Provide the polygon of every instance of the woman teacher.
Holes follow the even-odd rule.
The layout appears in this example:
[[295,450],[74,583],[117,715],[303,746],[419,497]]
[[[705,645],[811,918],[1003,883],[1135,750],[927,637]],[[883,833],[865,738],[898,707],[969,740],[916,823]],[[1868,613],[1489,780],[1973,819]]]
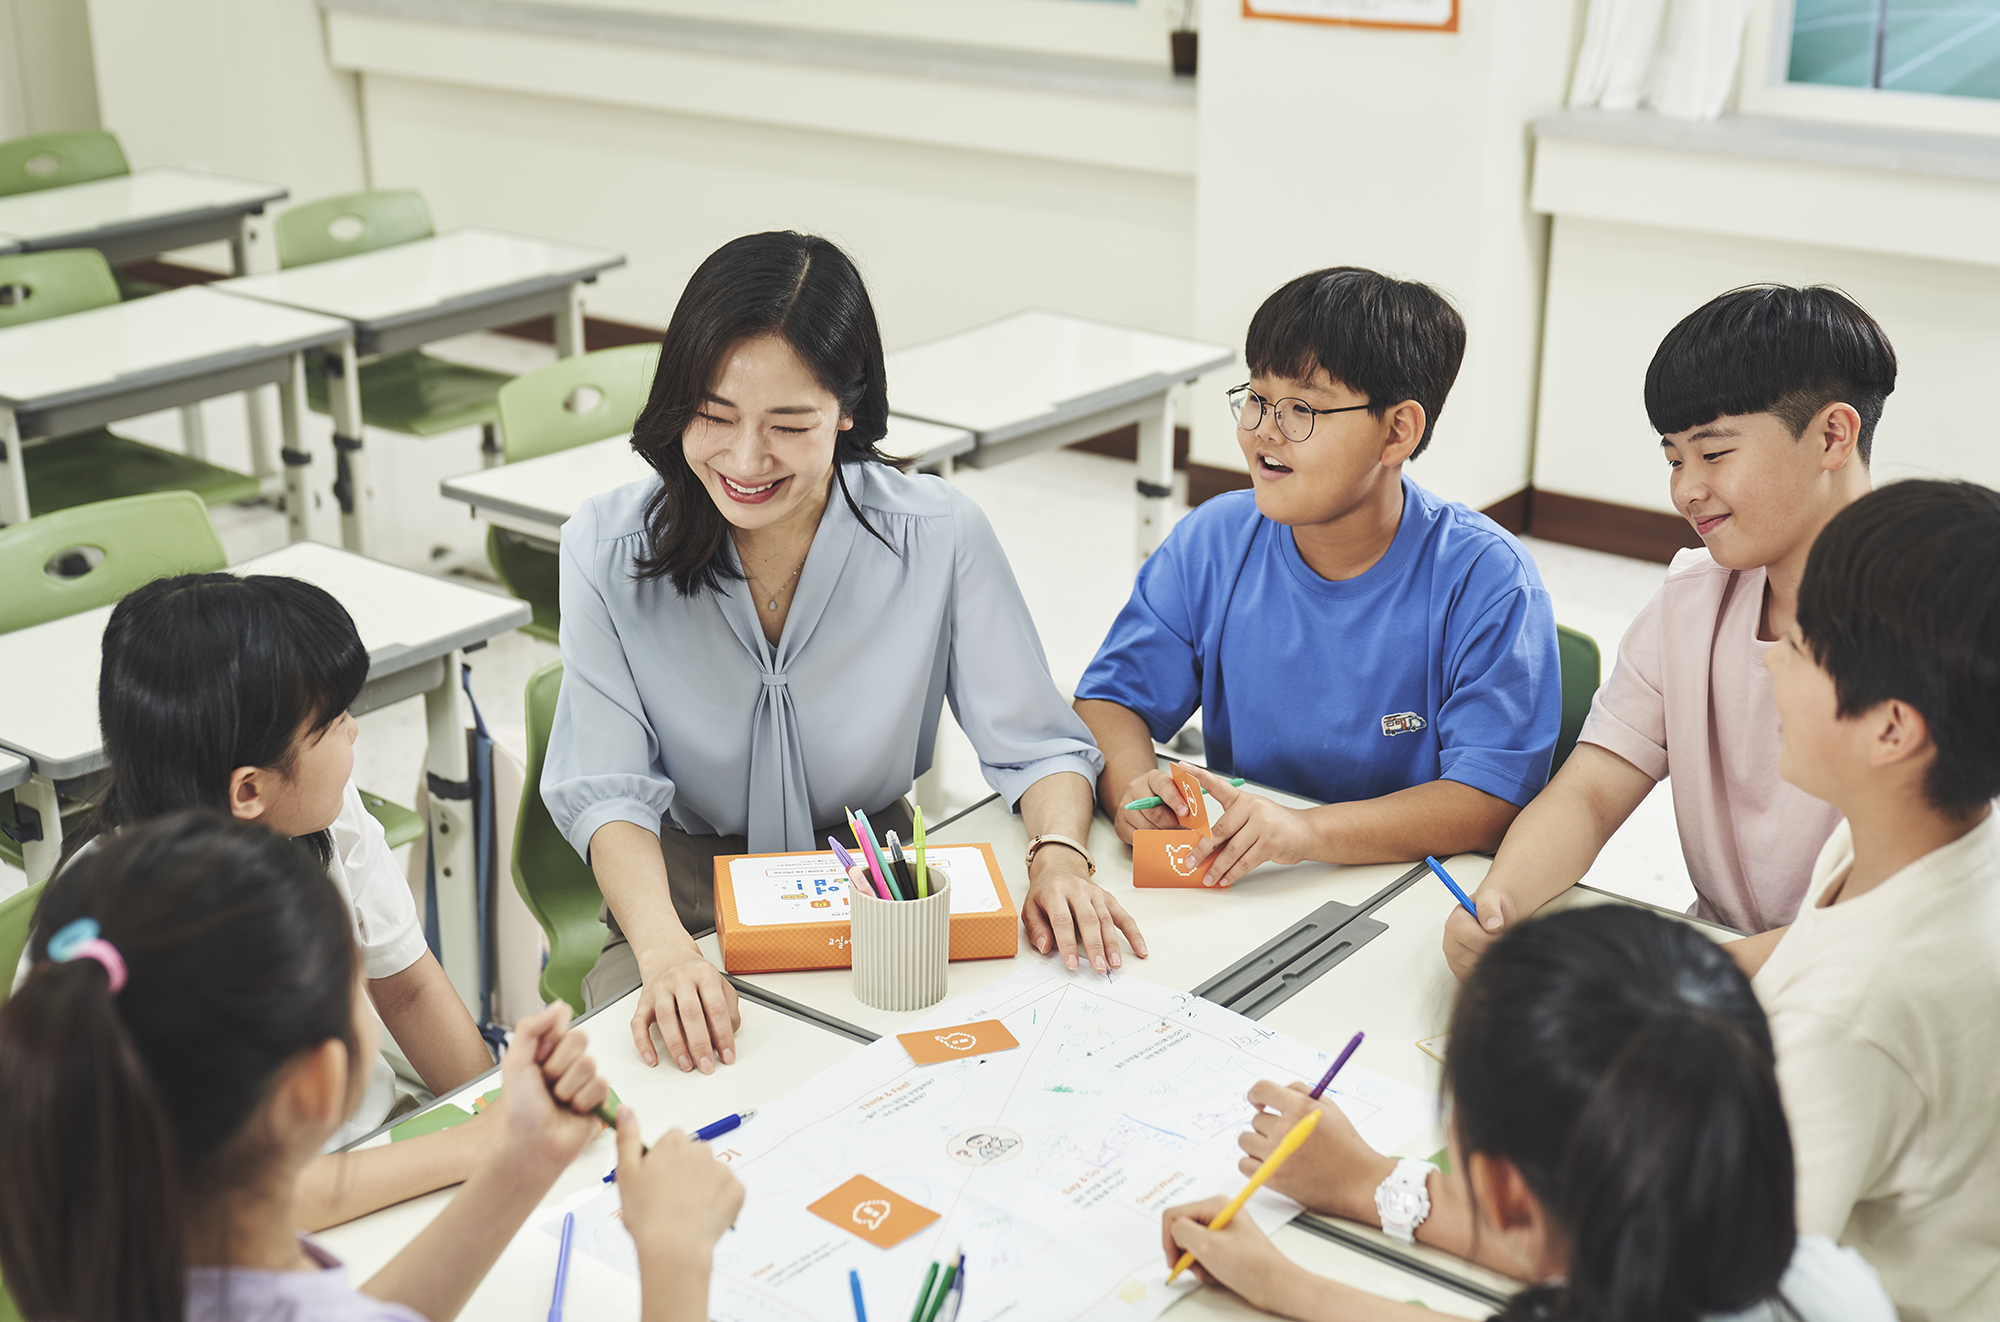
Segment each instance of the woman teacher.
[[1052,681],[1032,620],[995,534],[977,506],[941,478],[899,473],[876,448],[887,427],[887,390],[879,331],[861,275],[840,248],[818,237],[770,232],[729,242],[697,269],[675,309],[633,444],[657,475],[587,501],[562,529],[560,565],[564,678],[540,788],[555,821],[596,874],[612,934],[583,988],[592,1005],[642,986],[631,1029],[641,1058],[656,1065],[653,1030],[682,1071],[734,1062],[735,992],[690,936],[712,927],[714,856],[821,849],[849,805],[908,836],[907,790],[927,765],[946,698],[979,756],[987,781],[1021,812],[1031,843],[1023,922],[1035,949],[1104,970],[1121,964],[1115,928],[1144,956],[1137,924],[1092,880],[1085,841],[1101,754]]

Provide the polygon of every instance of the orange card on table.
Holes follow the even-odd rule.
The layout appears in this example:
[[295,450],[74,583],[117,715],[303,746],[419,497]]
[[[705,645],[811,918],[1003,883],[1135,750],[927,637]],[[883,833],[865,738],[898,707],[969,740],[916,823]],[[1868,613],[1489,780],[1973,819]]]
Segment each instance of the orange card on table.
[[993,1053],[1018,1047],[1019,1042],[999,1020],[987,1020],[947,1028],[899,1034],[898,1038],[916,1064],[923,1065]]
[[1137,830],[1133,840],[1133,886],[1140,888],[1199,888],[1215,859],[1215,853],[1195,861],[1195,847],[1204,835],[1191,830]]
[[856,1176],[808,1207],[809,1211],[881,1248],[889,1248],[938,1219],[939,1214],[912,1202],[864,1176]]
[[1177,816],[1182,828],[1194,831],[1203,836],[1212,835],[1203,791],[1198,782],[1181,764],[1176,763],[1170,769],[1170,775],[1184,802],[1191,809],[1188,814]]

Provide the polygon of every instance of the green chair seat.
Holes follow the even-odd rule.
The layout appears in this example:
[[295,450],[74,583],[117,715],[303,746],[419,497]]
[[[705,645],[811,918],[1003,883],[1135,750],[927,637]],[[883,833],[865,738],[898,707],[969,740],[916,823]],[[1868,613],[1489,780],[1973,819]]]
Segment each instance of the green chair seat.
[[1561,682],[1561,725],[1550,771],[1552,777],[1560,768],[1574,749],[1601,678],[1601,653],[1597,644],[1590,636],[1565,626],[1557,625]]
[[30,509],[39,514],[117,498],[170,490],[190,490],[208,505],[254,500],[262,491],[257,477],[120,436],[102,428],[32,444],[23,450]]
[[512,595],[530,604],[533,614],[530,622],[520,627],[520,631],[551,643],[559,643],[559,555],[555,552],[534,544],[507,530],[495,527],[489,530],[487,549],[489,560],[501,582]]
[[[462,428],[493,423],[497,416],[495,400],[501,387],[513,379],[510,375],[437,359],[416,349],[362,364],[360,390],[364,425],[424,437]],[[319,372],[307,373],[309,405],[315,412],[329,413],[327,383]]]
[[358,791],[365,808],[383,828],[389,847],[393,849],[422,838],[427,828],[424,818],[414,811],[363,789]]
[[598,917],[604,903],[593,873],[557,828],[542,799],[539,785],[563,674],[562,662],[555,662],[531,675],[526,688],[527,764],[512,853],[512,870],[517,890],[546,935],[550,949],[539,986],[544,1001],[565,1000],[578,1014],[584,1010],[581,982],[601,953],[608,931]]

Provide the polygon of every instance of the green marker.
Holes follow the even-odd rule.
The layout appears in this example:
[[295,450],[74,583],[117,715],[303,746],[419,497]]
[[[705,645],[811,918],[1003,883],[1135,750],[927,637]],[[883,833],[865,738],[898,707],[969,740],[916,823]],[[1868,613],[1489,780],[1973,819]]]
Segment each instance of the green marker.
[[[1124,805],[1124,810],[1138,811],[1163,806],[1163,800],[1157,796],[1150,796]],[[1232,777],[1228,783],[1233,787],[1241,787],[1246,783],[1243,777]]]
[[929,894],[925,856],[925,839],[922,809],[920,805],[915,805],[913,829],[914,835],[914,867],[918,898],[926,898]]

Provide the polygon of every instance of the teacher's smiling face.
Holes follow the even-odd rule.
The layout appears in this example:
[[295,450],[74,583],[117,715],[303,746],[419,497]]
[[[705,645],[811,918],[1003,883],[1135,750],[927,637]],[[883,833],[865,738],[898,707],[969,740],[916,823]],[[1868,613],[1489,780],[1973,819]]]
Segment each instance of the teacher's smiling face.
[[738,529],[752,531],[771,527],[797,515],[816,518],[825,501],[838,432],[852,427],[852,417],[842,414],[836,396],[819,382],[787,341],[774,333],[739,341],[726,352],[718,373],[683,436],[682,453],[723,516]]

